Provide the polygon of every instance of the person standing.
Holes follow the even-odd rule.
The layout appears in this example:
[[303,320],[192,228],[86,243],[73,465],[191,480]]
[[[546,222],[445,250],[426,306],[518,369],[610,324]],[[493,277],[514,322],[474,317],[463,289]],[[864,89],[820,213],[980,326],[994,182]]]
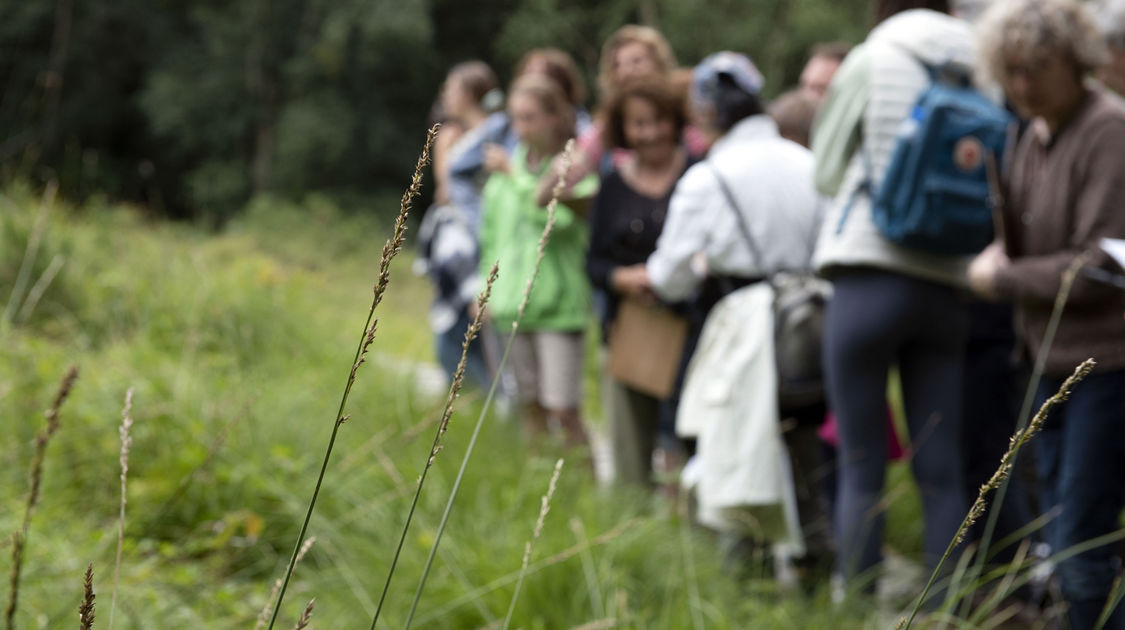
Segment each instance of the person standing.
[[[660,76],[631,80],[615,92],[606,107],[604,135],[609,146],[631,150],[634,157],[603,179],[591,211],[591,243],[586,265],[587,273],[594,287],[605,292],[608,299],[603,320],[603,335],[607,344],[622,300],[633,300],[644,303],[655,301],[644,267],[644,262],[654,250],[663,227],[674,186],[691,162],[680,142],[685,122],[684,97]],[[656,447],[661,400],[618,381],[607,373],[603,381],[605,408],[609,419],[615,478],[620,482],[650,485],[652,481],[652,459]]]
[[[748,57],[722,51],[704,59],[694,70],[690,96],[696,125],[709,140],[710,148],[706,158],[686,171],[671,197],[666,225],[646,266],[648,280],[656,294],[668,302],[695,296],[693,326],[685,351],[699,352],[705,344],[701,337],[704,321],[719,301],[736,290],[761,284],[774,272],[807,270],[821,216],[821,202],[812,185],[813,161],[809,150],[781,137],[776,123],[765,112],[760,98],[764,79]],[[761,477],[777,473],[753,459],[764,450],[752,440],[762,434],[763,441],[778,438],[781,417],[808,418],[783,436],[789,444],[788,457],[797,460],[799,452],[816,458],[817,449],[793,448],[795,436],[809,436],[815,444],[815,427],[824,417],[822,404],[811,409],[778,409],[776,378],[773,356],[755,349],[772,347],[773,325],[762,328],[758,322],[773,322],[768,298],[763,315],[740,340],[755,343],[748,353],[759,360],[749,371],[710,385],[707,427],[681,404],[677,419],[677,432],[699,435],[701,515],[709,504],[717,508],[741,509],[757,504],[749,502],[747,488]],[[814,499],[796,506],[809,561],[814,564],[830,553],[828,520]],[[798,480],[819,461],[794,461]],[[743,532],[730,531],[737,550]],[[717,343],[735,343],[739,340],[719,339]],[[817,488],[805,488],[818,497]]]
[[[480,144],[487,133],[489,116],[502,104],[498,81],[488,65],[480,61],[467,61],[458,64],[449,71],[440,95],[441,109],[446,118],[434,147],[435,204],[427,210],[419,230],[419,240],[424,256],[419,263],[434,284],[435,296],[429,312],[430,325],[434,331],[437,359],[449,378],[453,377],[461,356],[461,348],[465,333],[472,319],[468,311],[480,286],[477,274],[481,192],[486,177],[484,173],[455,172],[451,167]],[[491,381],[491,372],[484,351],[484,336],[469,346],[466,369],[470,382],[486,388]]]
[[812,49],[808,61],[803,69],[799,79],[799,92],[814,103],[818,105],[822,102],[826,95],[832,79],[850,50],[851,46],[843,42],[833,42],[815,45]]
[[[1087,269],[1113,265],[1099,246],[1102,237],[1125,238],[1125,215],[1120,208],[1125,195],[1125,105],[1084,79],[1107,60],[1105,47],[1086,5],[1074,0],[1001,0],[985,12],[980,27],[981,60],[986,71],[1001,84],[1014,109],[1031,122],[1013,155],[1004,210],[1005,238],[986,248],[968,270],[973,289],[982,296],[1016,303],[1018,331],[1032,358],[1046,365],[1038,396],[1040,403],[1055,392],[1077,365],[1089,357],[1098,362],[1093,372],[1075,387],[1066,403],[1052,411],[1035,443],[1042,508],[1059,513],[1044,530],[1054,552],[1063,552],[1118,529],[1125,494],[1125,292],[1080,275],[1075,279],[1052,342],[1047,341],[1047,330],[1064,272],[1078,261]],[[1094,628],[1119,573],[1112,545],[1103,545],[1060,560],[1057,569],[1072,628]],[[1116,605],[1104,628],[1125,629],[1125,610]]]
[[[485,275],[495,261],[501,269],[487,310],[499,330],[507,330],[523,314],[512,350],[512,360],[525,429],[532,440],[551,430],[561,429],[569,446],[587,445],[587,437],[580,415],[584,336],[590,305],[590,288],[583,269],[589,233],[586,222],[564,203],[555,208],[555,221],[524,311],[520,311],[529,278],[535,268],[541,235],[548,220],[548,210],[536,202],[535,191],[540,179],[547,173],[556,154],[561,152],[574,130],[573,106],[557,83],[541,75],[529,74],[514,81],[509,98],[508,112],[519,141],[505,165],[488,179],[482,196],[481,271]],[[591,177],[580,181],[575,189],[591,195],[597,180]]]
[[824,354],[829,404],[837,416],[839,436],[838,476],[839,490],[836,505],[839,569],[849,587],[874,591],[885,518],[879,500],[884,486],[887,462],[886,390],[890,369],[896,365],[902,380],[903,401],[913,448],[912,469],[921,494],[925,527],[923,549],[928,566],[934,567],[953,537],[967,509],[961,459],[961,383],[967,319],[958,293],[966,288],[965,273],[970,258],[940,255],[902,246],[884,237],[873,221],[871,190],[877,190],[889,165],[899,129],[930,80],[925,66],[953,62],[970,68],[973,61],[972,37],[968,24],[949,15],[949,3],[942,0],[877,0],[873,6],[877,25],[864,43],[853,49],[836,74],[820,112],[812,139],[818,190],[834,199],[823,226],[813,263],[819,272],[833,281],[834,293],[827,307]]

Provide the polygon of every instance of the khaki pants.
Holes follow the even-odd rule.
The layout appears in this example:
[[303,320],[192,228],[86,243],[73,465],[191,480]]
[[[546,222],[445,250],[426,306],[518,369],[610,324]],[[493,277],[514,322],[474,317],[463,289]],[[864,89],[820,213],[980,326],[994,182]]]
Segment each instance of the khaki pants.
[[603,405],[609,421],[611,446],[614,468],[614,478],[619,482],[653,486],[652,461],[658,430],[659,400],[649,395],[633,390],[603,371]]

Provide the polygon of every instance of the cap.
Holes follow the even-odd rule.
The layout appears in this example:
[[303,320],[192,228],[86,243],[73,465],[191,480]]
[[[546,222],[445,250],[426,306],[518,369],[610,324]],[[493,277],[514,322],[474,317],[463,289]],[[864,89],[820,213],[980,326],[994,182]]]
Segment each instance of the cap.
[[713,103],[717,99],[721,75],[726,75],[737,86],[752,96],[758,96],[764,84],[764,77],[748,57],[742,54],[726,51],[709,55],[693,69],[691,94],[694,101],[702,103]]

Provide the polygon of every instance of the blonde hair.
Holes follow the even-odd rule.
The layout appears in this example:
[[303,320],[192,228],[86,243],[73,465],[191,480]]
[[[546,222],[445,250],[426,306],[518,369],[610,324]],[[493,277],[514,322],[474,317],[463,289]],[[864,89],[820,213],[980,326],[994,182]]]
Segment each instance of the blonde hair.
[[547,114],[555,116],[558,120],[558,126],[556,130],[556,138],[560,146],[575,134],[575,115],[574,108],[562,88],[558,83],[546,76],[537,74],[527,74],[517,78],[511,85],[509,99],[519,94],[532,97]]
[[625,25],[617,30],[603,45],[599,63],[598,86],[602,100],[608,100],[614,86],[613,75],[614,59],[619,49],[630,43],[640,43],[647,46],[662,74],[666,74],[677,67],[675,56],[666,38],[654,28],[637,25]]
[[1005,58],[1014,54],[1026,59],[1039,59],[1043,53],[1065,55],[1071,60],[1079,74],[1083,75],[1103,64],[1108,59],[1105,42],[1087,6],[1076,0],[996,0],[984,13],[978,26],[979,55],[982,69],[988,77],[1004,85],[1008,80]]

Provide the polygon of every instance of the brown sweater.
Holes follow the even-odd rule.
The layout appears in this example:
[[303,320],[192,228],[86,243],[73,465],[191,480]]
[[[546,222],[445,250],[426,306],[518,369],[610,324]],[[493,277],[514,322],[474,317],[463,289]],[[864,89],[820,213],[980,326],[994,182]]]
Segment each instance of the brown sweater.
[[[1004,217],[1006,240],[1012,264],[996,276],[996,289],[1000,296],[1017,302],[1018,326],[1033,357],[1038,357],[1064,269],[1080,254],[1090,255],[1090,265],[1123,272],[1098,246],[1101,237],[1125,238],[1125,107],[1100,91],[1090,90],[1076,115],[1051,137],[1034,125],[1024,134],[1013,156]],[[1125,368],[1125,292],[1079,275],[1074,285],[1046,361],[1046,374],[1057,376],[1068,374],[1084,359],[1094,357],[1099,371]]]

